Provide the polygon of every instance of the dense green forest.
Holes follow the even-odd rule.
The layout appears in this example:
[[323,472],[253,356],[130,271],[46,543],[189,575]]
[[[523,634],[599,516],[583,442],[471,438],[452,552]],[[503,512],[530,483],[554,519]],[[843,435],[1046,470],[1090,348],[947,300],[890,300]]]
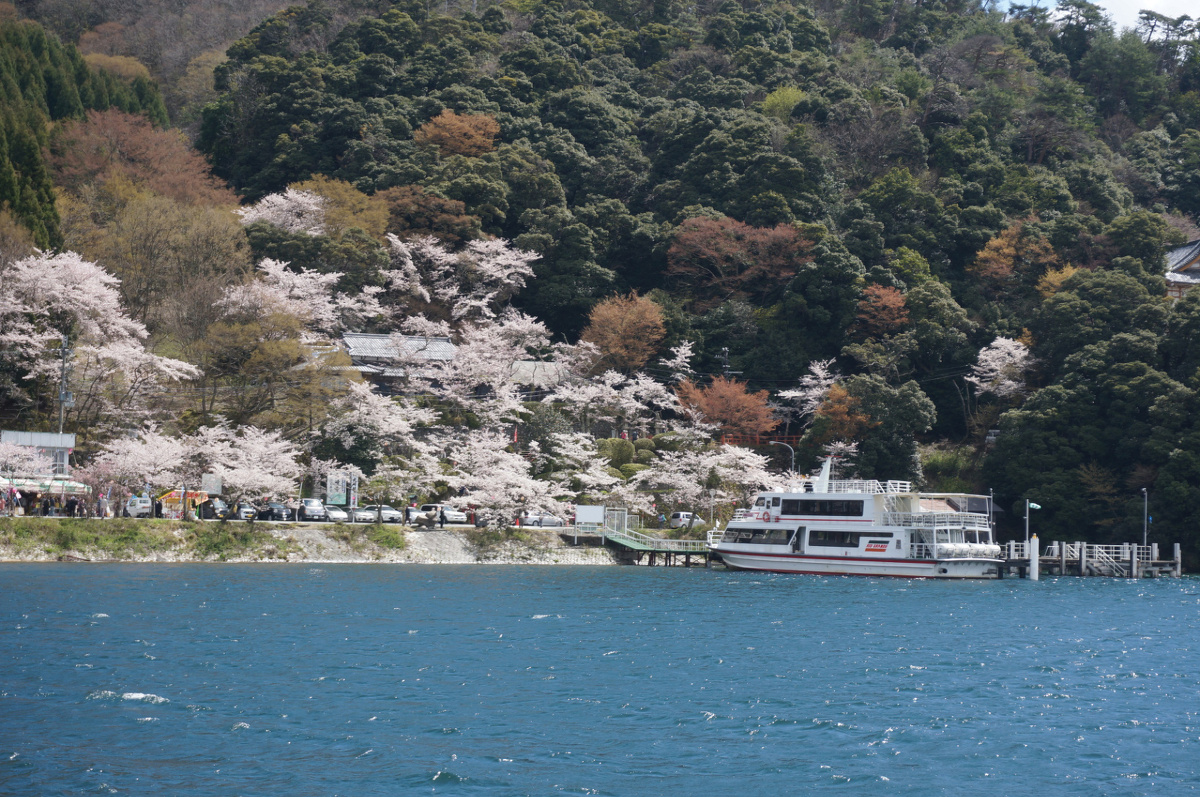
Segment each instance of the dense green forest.
[[[656,353],[691,340],[699,375],[731,374],[773,394],[796,387],[817,360],[844,373],[844,405],[817,420],[856,440],[863,477],[922,477],[932,486],[994,488],[999,506],[1009,510],[1032,495],[1044,508],[1037,520],[1068,539],[1133,539],[1142,527],[1142,487],[1151,491],[1156,540],[1193,539],[1200,503],[1200,366],[1200,295],[1168,301],[1162,274],[1166,250],[1200,236],[1200,33],[1192,21],[1144,12],[1137,30],[1114,30],[1099,7],[1077,0],[1048,9],[1015,5],[1007,12],[967,0],[649,3],[620,0],[443,3],[315,1],[271,15],[229,46],[225,59],[192,60],[215,45],[207,41],[151,68],[174,88],[188,64],[212,71],[202,113],[182,99],[170,104],[175,123],[190,128],[214,172],[248,204],[306,181],[344,181],[386,211],[378,223],[361,220],[315,236],[257,222],[245,228],[249,253],[340,276],[346,290],[379,285],[388,261],[385,234],[431,233],[451,246],[496,235],[538,254],[533,277],[512,301],[565,341],[576,341],[599,301],[634,290],[659,305],[665,330]],[[57,243],[46,175],[30,166],[24,189],[0,194],[44,243]],[[982,354],[1000,337],[1028,352],[1026,367],[983,381]],[[57,120],[101,105],[82,89],[70,107],[22,100],[24,111]],[[114,20],[65,23],[46,2],[22,9],[73,38]],[[160,105],[107,100],[162,123]],[[810,427],[799,457],[807,464],[822,446]],[[46,147],[44,122],[32,140]]]

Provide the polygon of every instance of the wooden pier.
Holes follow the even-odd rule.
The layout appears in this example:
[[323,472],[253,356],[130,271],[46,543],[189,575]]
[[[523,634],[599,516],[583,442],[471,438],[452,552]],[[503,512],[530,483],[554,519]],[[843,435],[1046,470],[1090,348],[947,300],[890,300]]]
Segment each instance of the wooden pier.
[[1036,537],[1030,543],[1010,541],[1002,546],[1001,576],[1034,577],[1033,556],[1036,547],[1037,565],[1036,572],[1053,575],[1096,576],[1126,578],[1178,577],[1182,575],[1181,544],[1173,544],[1173,558],[1168,559],[1161,557],[1158,543],[1143,545],[1132,543],[1113,545],[1095,545],[1083,542],[1051,542],[1042,550]]

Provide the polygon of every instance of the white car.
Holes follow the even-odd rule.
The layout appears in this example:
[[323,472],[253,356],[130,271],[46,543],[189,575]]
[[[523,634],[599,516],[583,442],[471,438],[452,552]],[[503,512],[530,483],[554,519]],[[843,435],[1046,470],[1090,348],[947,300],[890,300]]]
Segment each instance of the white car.
[[325,505],[324,507],[327,519],[332,522],[345,522],[350,518],[346,511],[339,507],[334,505]]
[[443,510],[445,514],[445,522],[452,524],[467,524],[467,517],[466,513],[443,504],[425,504],[420,507],[419,513],[436,512],[435,517],[440,518],[440,514]]
[[691,525],[694,522],[695,514],[690,512],[675,512],[670,515],[669,528],[679,528]]
[[555,516],[548,514],[531,514],[522,517],[520,522],[523,527],[540,527],[544,528],[561,527],[565,525],[563,520]]
[[375,505],[371,505],[354,510],[354,522],[375,522],[378,518],[385,522],[401,522],[403,517],[402,513],[391,506],[385,505],[381,506]]
[[143,517],[148,518],[153,516],[153,503],[149,497],[130,496],[125,506],[125,511],[129,517],[138,518]]

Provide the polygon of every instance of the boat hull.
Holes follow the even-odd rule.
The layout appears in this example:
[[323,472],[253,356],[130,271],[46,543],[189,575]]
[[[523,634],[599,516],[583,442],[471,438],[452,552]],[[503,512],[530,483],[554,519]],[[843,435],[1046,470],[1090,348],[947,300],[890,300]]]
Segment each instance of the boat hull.
[[734,550],[720,545],[711,547],[731,569],[785,573],[831,575],[852,575],[911,578],[972,579],[994,579],[999,577],[1000,560],[979,558],[932,559],[914,559],[871,557],[820,556],[795,554],[764,553]]

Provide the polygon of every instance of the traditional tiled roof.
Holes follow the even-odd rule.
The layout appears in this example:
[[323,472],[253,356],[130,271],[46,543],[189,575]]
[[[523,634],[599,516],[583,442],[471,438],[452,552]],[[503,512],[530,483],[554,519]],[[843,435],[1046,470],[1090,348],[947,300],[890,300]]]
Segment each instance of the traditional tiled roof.
[[1187,271],[1200,265],[1200,239],[1189,242],[1185,246],[1178,247],[1168,252],[1166,256],[1166,263],[1168,276],[1177,273]]
[[402,346],[405,350],[403,359],[416,359],[449,361],[455,358],[456,348],[449,338],[440,337],[430,338],[412,336],[352,333],[344,333],[343,342],[351,359],[358,365],[362,361],[374,361],[378,363],[392,362],[402,359],[398,346]]

